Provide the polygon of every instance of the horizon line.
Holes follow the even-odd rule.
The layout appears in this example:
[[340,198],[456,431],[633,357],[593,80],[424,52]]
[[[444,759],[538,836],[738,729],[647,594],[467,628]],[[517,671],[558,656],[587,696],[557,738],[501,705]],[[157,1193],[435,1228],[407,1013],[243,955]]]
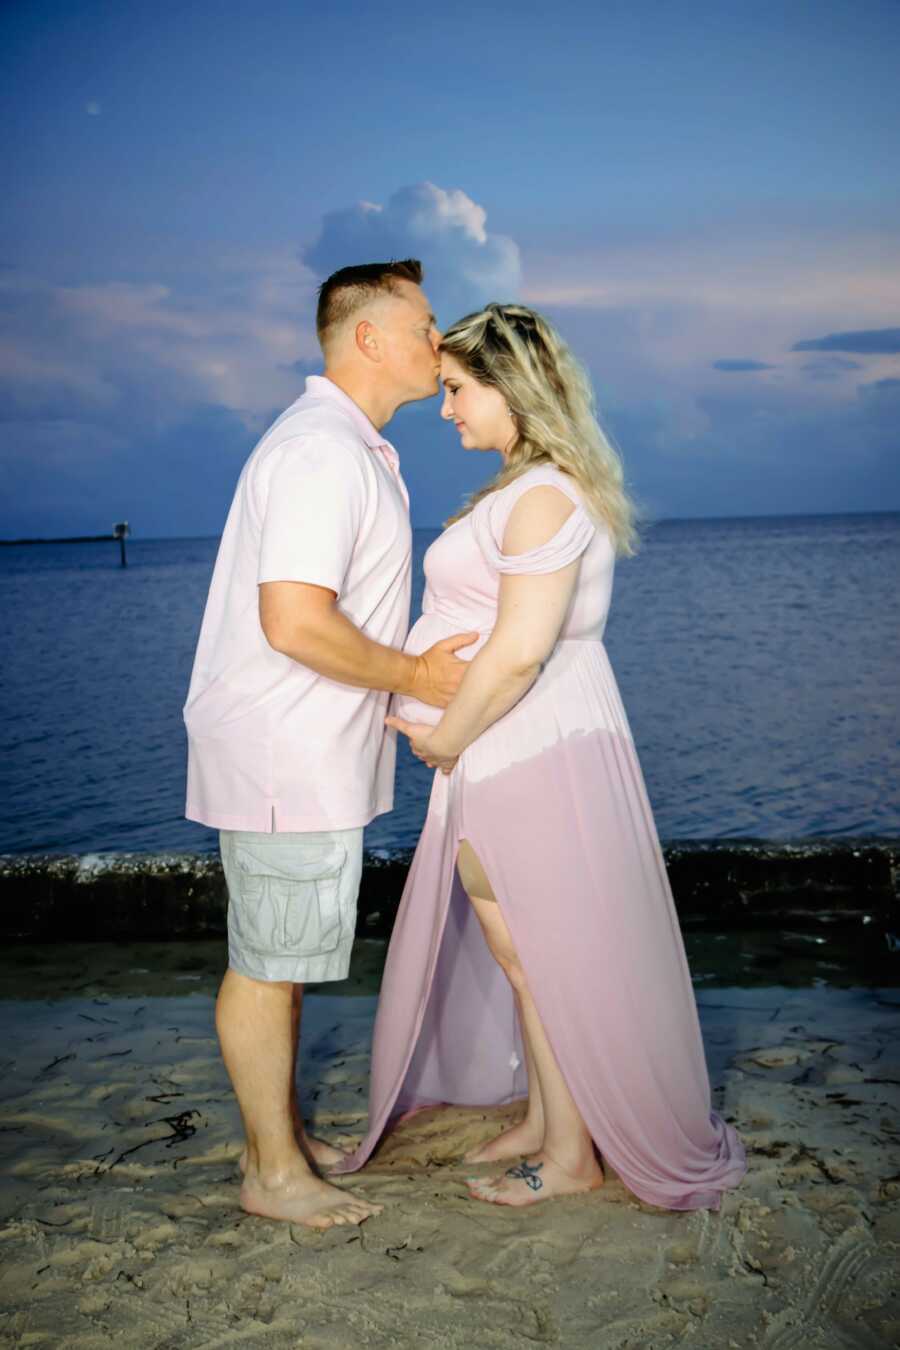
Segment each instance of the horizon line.
[[[679,516],[650,516],[643,523],[644,527],[668,523],[712,523],[728,521],[791,520],[900,515],[900,507],[871,510],[830,511],[814,512],[773,512],[725,515]],[[108,542],[113,540],[113,536],[99,536],[74,535],[70,536],[52,536],[45,538],[38,536],[19,536],[15,538],[0,538],[0,545],[14,546],[18,544],[88,542]],[[149,542],[203,540],[222,538],[220,534],[182,535],[130,535],[131,542]],[[440,530],[444,528],[442,524],[412,525],[413,530]]]

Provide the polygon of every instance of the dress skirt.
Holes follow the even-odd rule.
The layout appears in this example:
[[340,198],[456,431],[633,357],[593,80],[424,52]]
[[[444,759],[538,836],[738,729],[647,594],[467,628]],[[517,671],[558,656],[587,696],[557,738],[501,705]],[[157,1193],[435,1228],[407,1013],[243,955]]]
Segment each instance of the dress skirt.
[[530,693],[465,751],[451,775],[435,774],[426,823],[413,860],[392,935],[375,1024],[368,1134],[340,1171],[361,1168],[392,1121],[411,1110],[441,1102],[491,1107],[526,1095],[527,1077],[511,987],[492,957],[455,870],[459,842],[468,840],[492,884],[557,1063],[599,1152],[638,1199],[672,1210],[718,1209],[723,1191],[737,1185],[746,1170],[745,1152],[735,1130],[714,1112],[693,989],[668,879],[630,730],[602,641],[560,643]]

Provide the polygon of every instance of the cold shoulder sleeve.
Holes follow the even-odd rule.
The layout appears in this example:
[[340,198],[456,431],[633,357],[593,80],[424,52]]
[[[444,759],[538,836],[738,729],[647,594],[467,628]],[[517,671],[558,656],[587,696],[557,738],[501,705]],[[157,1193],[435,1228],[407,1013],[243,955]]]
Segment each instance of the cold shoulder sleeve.
[[[525,474],[506,488],[481,500],[472,511],[472,528],[477,544],[490,567],[499,573],[514,574],[541,574],[560,570],[579,558],[596,534],[596,527],[581,502],[576,489],[559,470],[540,467]],[[575,503],[575,508],[554,536],[543,544],[524,553],[509,556],[503,553],[502,544],[507,522],[514,506],[527,491],[540,486],[553,486]]]

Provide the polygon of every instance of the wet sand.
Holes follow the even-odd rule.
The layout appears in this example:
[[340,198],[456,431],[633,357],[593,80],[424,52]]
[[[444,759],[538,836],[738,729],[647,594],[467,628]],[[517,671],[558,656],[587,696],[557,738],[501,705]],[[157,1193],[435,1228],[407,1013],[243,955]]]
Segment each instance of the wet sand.
[[[520,1212],[489,1207],[467,1198],[461,1152],[515,1117],[520,1108],[423,1111],[394,1131],[365,1172],[345,1182],[386,1207],[360,1229],[317,1232],[244,1216],[237,1208],[240,1124],[213,1035],[213,990],[222,950],[218,943],[120,948],[12,948],[3,961],[0,1150],[0,1346],[129,1347],[151,1350],[222,1346],[302,1347],[569,1347],[573,1350],[648,1350],[685,1343],[701,1350],[885,1347],[900,1344],[900,993],[893,978],[862,987],[798,933],[779,980],[720,983],[726,952],[734,966],[735,937],[706,936],[691,955],[717,1109],[735,1122],[747,1143],[751,1171],[718,1213],[669,1214],[637,1202],[611,1174],[601,1192]],[[305,1012],[304,1100],[317,1131],[340,1145],[359,1137],[365,1121],[369,1045],[381,946],[361,942],[351,981],[309,995]],[[770,966],[782,937],[747,948],[741,968]]]

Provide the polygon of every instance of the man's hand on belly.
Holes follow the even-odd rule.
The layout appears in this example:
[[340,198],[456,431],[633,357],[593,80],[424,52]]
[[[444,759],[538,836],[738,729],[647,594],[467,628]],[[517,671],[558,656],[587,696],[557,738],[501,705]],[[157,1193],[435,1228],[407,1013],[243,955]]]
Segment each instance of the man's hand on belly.
[[455,656],[456,650],[470,645],[478,639],[479,633],[456,634],[438,642],[414,659],[415,663],[411,684],[408,690],[403,691],[419,701],[440,708],[446,708],[455,694],[470,663]]

